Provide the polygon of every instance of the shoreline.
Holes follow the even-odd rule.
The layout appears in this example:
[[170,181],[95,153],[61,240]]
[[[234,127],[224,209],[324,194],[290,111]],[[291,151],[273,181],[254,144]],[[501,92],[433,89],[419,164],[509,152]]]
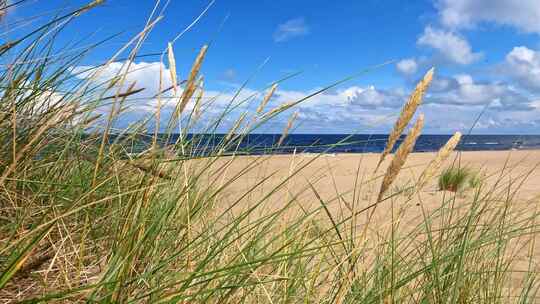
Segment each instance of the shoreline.
[[[335,156],[342,155],[379,155],[383,151],[375,152],[370,151],[364,152],[345,152],[341,151],[337,152],[296,152],[287,152],[265,153],[236,153],[232,152],[229,156],[281,156],[302,155],[306,156],[327,155],[331,155]],[[475,150],[462,150],[456,149],[453,153],[489,153],[522,152],[529,152],[540,151],[540,147],[536,148],[516,149],[507,149]],[[424,154],[435,153],[439,150],[433,150],[431,151],[413,151],[409,154]],[[390,155],[394,153],[390,153]]]

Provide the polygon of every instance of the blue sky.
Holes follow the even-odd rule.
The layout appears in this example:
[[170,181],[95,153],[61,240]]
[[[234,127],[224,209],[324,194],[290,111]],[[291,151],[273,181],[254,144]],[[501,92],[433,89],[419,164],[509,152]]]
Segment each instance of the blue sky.
[[[308,101],[299,108],[299,121],[295,132],[310,133],[387,132],[415,83],[432,66],[436,67],[436,76],[420,112],[426,113],[426,128],[428,133],[449,133],[467,130],[484,107],[489,104],[488,109],[475,129],[474,133],[540,133],[540,3],[536,0],[426,0],[306,1],[233,1],[217,0],[195,26],[173,44],[180,77],[187,75],[193,59],[202,45],[212,41],[203,69],[208,94],[221,94],[226,98],[268,58],[268,62],[247,85],[244,94],[264,94],[264,88],[271,82],[293,72],[302,73],[281,84],[272,104],[276,105],[308,94],[319,88],[371,66],[393,61]],[[84,65],[92,66],[103,62],[126,41],[141,29],[155,4],[153,0],[130,1],[126,0],[111,0],[80,18],[62,39],[90,37],[89,41],[122,31],[122,35],[103,45],[84,61]],[[142,52],[159,52],[203,11],[210,1],[187,1],[171,0],[163,13],[164,18],[154,29],[142,48]],[[39,1],[17,8],[13,15],[20,18],[81,5],[86,1],[51,1]],[[136,61],[148,71],[132,75],[140,86],[155,87],[157,74],[153,64],[158,65],[159,57],[149,57]],[[268,127],[267,132],[279,131],[288,118],[284,115]],[[150,111],[151,103],[147,106],[134,105],[134,112]]]

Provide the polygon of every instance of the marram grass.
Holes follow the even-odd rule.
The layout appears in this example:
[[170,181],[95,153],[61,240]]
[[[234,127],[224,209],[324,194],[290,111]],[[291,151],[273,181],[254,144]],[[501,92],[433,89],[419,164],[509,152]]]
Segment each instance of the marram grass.
[[429,86],[433,78],[434,72],[434,67],[427,72],[422,80],[418,84],[406,103],[404,105],[399,116],[395,123],[393,128],[389,135],[386,146],[381,154],[380,158],[375,170],[376,172],[385,158],[392,150],[394,146],[412,118],[416,112],[417,109],[420,105],[422,103],[423,97]]
[[[422,129],[423,115],[418,120],[396,152],[384,176],[364,180],[358,173],[352,192],[341,192],[337,186],[334,196],[323,196],[316,182],[320,176],[306,177],[302,173],[323,154],[291,164],[286,178],[275,181],[273,169],[263,176],[264,164],[272,155],[240,157],[233,152],[243,138],[265,121],[305,100],[294,100],[260,115],[277,88],[277,83],[270,88],[255,113],[245,111],[235,116],[229,110],[215,116],[215,99],[204,94],[202,79],[204,55],[212,50],[203,45],[185,81],[180,81],[172,46],[164,41],[173,89],[156,97],[158,103],[172,96],[176,102],[174,115],[167,116],[159,110],[121,130],[115,127],[138,90],[137,84],[124,83],[129,69],[104,82],[92,68],[82,82],[71,67],[83,65],[81,61],[91,49],[55,54],[51,46],[73,18],[84,18],[84,13],[103,2],[98,0],[58,18],[2,46],[0,57],[18,62],[0,71],[0,287],[1,302],[178,303],[535,303],[538,289],[535,240],[539,233],[537,208],[521,209],[514,202],[521,182],[479,183],[470,196],[463,197],[442,192],[434,209],[421,206],[422,216],[414,225],[404,225],[410,197],[398,196],[391,190]],[[399,137],[413,115],[432,76],[431,70],[414,92],[393,132]],[[174,143],[162,141],[169,136],[147,131],[161,119],[169,129],[192,135],[195,127],[211,136],[182,136]],[[162,16],[153,16],[147,27],[121,50],[136,50]],[[391,215],[389,224],[366,223],[364,218],[375,209]],[[459,140],[457,134],[429,167],[434,172]],[[214,131],[226,121],[233,121],[228,137],[212,137]],[[144,138],[153,144],[141,152],[130,149]],[[250,100],[231,100],[230,108],[239,109]],[[365,194],[379,181],[380,189],[375,198]],[[430,171],[419,178],[422,183],[436,175]],[[308,183],[295,185],[295,178],[308,179]],[[137,58],[136,51],[127,57]],[[291,129],[293,118],[284,135]]]

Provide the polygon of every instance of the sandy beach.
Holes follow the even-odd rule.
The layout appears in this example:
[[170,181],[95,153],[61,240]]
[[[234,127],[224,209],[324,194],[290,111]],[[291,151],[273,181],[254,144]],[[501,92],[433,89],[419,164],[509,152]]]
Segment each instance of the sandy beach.
[[[229,178],[246,170],[232,185],[226,192],[225,201],[233,203],[240,199],[245,202],[237,205],[247,207],[263,199],[266,208],[264,212],[281,207],[294,198],[296,205],[304,211],[314,207],[320,207],[320,199],[339,217],[349,215],[352,209],[360,210],[369,206],[375,202],[380,188],[380,183],[392,156],[387,158],[375,174],[374,170],[380,154],[308,154],[236,157],[228,171]],[[525,207],[532,205],[528,202],[540,199],[540,168],[536,168],[540,162],[540,150],[526,150],[521,151],[492,151],[454,152],[442,166],[437,174],[454,163],[467,168],[483,180],[480,190],[484,195],[489,195],[490,199],[499,201],[512,200],[514,204],[521,204]],[[385,199],[376,209],[375,218],[383,222],[387,220],[390,206],[397,203],[401,207],[407,206],[406,218],[418,218],[420,209],[415,207],[420,204],[429,210],[439,207],[443,200],[453,197],[462,202],[469,202],[478,189],[467,186],[457,193],[446,191],[439,191],[436,176],[419,192],[415,192],[414,186],[420,174],[434,157],[436,153],[412,153],[390,189],[384,195]],[[251,164],[253,169],[245,170]],[[277,187],[281,187],[278,191],[272,192]]]
[[[253,221],[291,204],[287,212],[280,215],[280,220],[287,222],[316,210],[312,215],[322,227],[331,227],[331,222],[321,207],[321,200],[331,213],[335,222],[348,219],[355,213],[359,213],[355,229],[360,234],[366,226],[368,233],[363,241],[374,246],[380,241],[388,238],[392,222],[397,223],[401,234],[405,235],[414,229],[422,229],[426,214],[436,214],[445,203],[451,202],[451,208],[443,207],[453,213],[453,218],[471,211],[472,204],[477,201],[489,202],[495,214],[503,204],[510,204],[513,218],[525,217],[536,209],[540,196],[540,150],[521,151],[496,151],[454,152],[438,172],[456,162],[482,177],[482,185],[475,188],[467,186],[459,192],[439,191],[436,176],[419,192],[414,192],[414,185],[419,175],[433,158],[435,153],[411,153],[392,188],[385,194],[385,198],[376,208],[364,209],[373,205],[377,197],[381,181],[391,157],[384,162],[378,172],[373,173],[380,154],[337,154],[317,155],[307,154],[239,157],[233,161],[228,176],[234,176],[251,164],[261,163],[237,179],[225,195],[224,207],[237,202],[236,211],[243,212],[257,204],[259,209],[250,217]],[[512,255],[516,258],[515,264],[518,269],[527,269],[526,254],[531,238],[523,237],[513,240]],[[522,282],[517,274],[512,284],[517,289]],[[375,210],[369,224],[365,226],[371,210]],[[536,252],[540,252],[540,243],[537,239]],[[420,231],[417,241],[425,239]],[[540,254],[536,254],[536,260],[540,260]],[[280,185],[280,190],[271,192]]]
[[[334,192],[343,193],[351,190],[357,177],[364,182],[370,180],[379,181],[384,174],[392,156],[387,157],[377,172],[373,173],[380,154],[370,153],[364,154],[308,154],[237,157],[232,166],[231,175],[236,173],[250,162],[258,161],[261,165],[242,176],[239,181],[236,189],[240,191],[251,186],[250,181],[257,181],[261,178],[271,176],[265,183],[271,184],[283,181],[289,177],[290,188],[299,190],[307,180],[312,182],[319,193],[325,197],[331,197]],[[453,164],[468,168],[486,178],[490,186],[499,179],[504,184],[508,184],[509,180],[523,179],[519,193],[519,199],[531,199],[540,193],[540,168],[536,168],[540,163],[540,150],[524,150],[520,151],[480,151],[454,152],[442,166],[440,171]],[[411,153],[398,176],[395,185],[402,186],[414,183],[426,166],[435,156],[435,152]],[[437,190],[434,182],[425,188],[423,192],[432,192]],[[376,192],[379,185],[371,184],[371,192]]]

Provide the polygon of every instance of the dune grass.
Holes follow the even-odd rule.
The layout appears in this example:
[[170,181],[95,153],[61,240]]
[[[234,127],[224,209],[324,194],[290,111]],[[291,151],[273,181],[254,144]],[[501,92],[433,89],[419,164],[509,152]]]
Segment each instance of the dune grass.
[[[505,168],[496,182],[480,183],[472,195],[462,199],[450,193],[439,197],[435,208],[421,206],[421,216],[410,221],[405,212],[417,195],[400,196],[390,190],[421,130],[423,119],[422,115],[392,160],[384,177],[373,173],[364,180],[359,173],[350,192],[329,196],[318,191],[315,176],[299,187],[291,183],[322,154],[303,162],[291,163],[287,177],[266,188],[275,171],[257,177],[252,183],[245,183],[245,176],[256,173],[271,155],[237,156],[240,141],[279,114],[307,100],[310,96],[269,109],[265,107],[280,81],[268,86],[266,95],[240,99],[238,91],[216,115],[216,98],[204,96],[202,74],[205,54],[212,49],[203,45],[184,81],[179,79],[171,43],[163,54],[174,81],[171,88],[163,87],[155,98],[157,102],[151,114],[120,130],[115,127],[133,103],[129,100],[144,89],[126,81],[132,62],[138,58],[141,44],[162,16],[152,16],[144,29],[106,63],[83,71],[74,69],[93,48],[65,52],[65,46],[57,46],[56,39],[74,18],[79,18],[102,1],[97,1],[29,31],[0,47],[0,55],[8,62],[0,71],[0,272],[0,298],[4,303],[54,301],[104,303],[402,303],[535,303],[538,289],[535,240],[539,233],[538,212],[532,203],[526,209],[515,204],[524,175],[507,182]],[[126,67],[109,80],[100,76],[104,68],[118,60]],[[398,120],[399,137],[416,111],[416,105]],[[390,219],[382,225],[367,220],[376,208]],[[418,106],[427,85],[424,81],[410,96]],[[170,99],[176,100],[173,113],[164,113],[164,102]],[[361,195],[380,182],[380,190],[374,197]],[[287,143],[284,139],[296,117],[294,113],[279,144]],[[254,112],[243,110],[248,103],[261,106]],[[229,125],[229,133],[220,136],[216,130]],[[244,186],[240,192],[230,193],[237,184]],[[342,82],[338,81],[318,93]]]
[[[471,174],[470,169],[463,167],[456,167],[452,166],[444,170],[439,177],[438,182],[439,190],[444,190],[449,191],[456,192],[463,189],[463,187],[467,185],[467,181],[470,180]],[[473,183],[477,183],[476,181]]]

